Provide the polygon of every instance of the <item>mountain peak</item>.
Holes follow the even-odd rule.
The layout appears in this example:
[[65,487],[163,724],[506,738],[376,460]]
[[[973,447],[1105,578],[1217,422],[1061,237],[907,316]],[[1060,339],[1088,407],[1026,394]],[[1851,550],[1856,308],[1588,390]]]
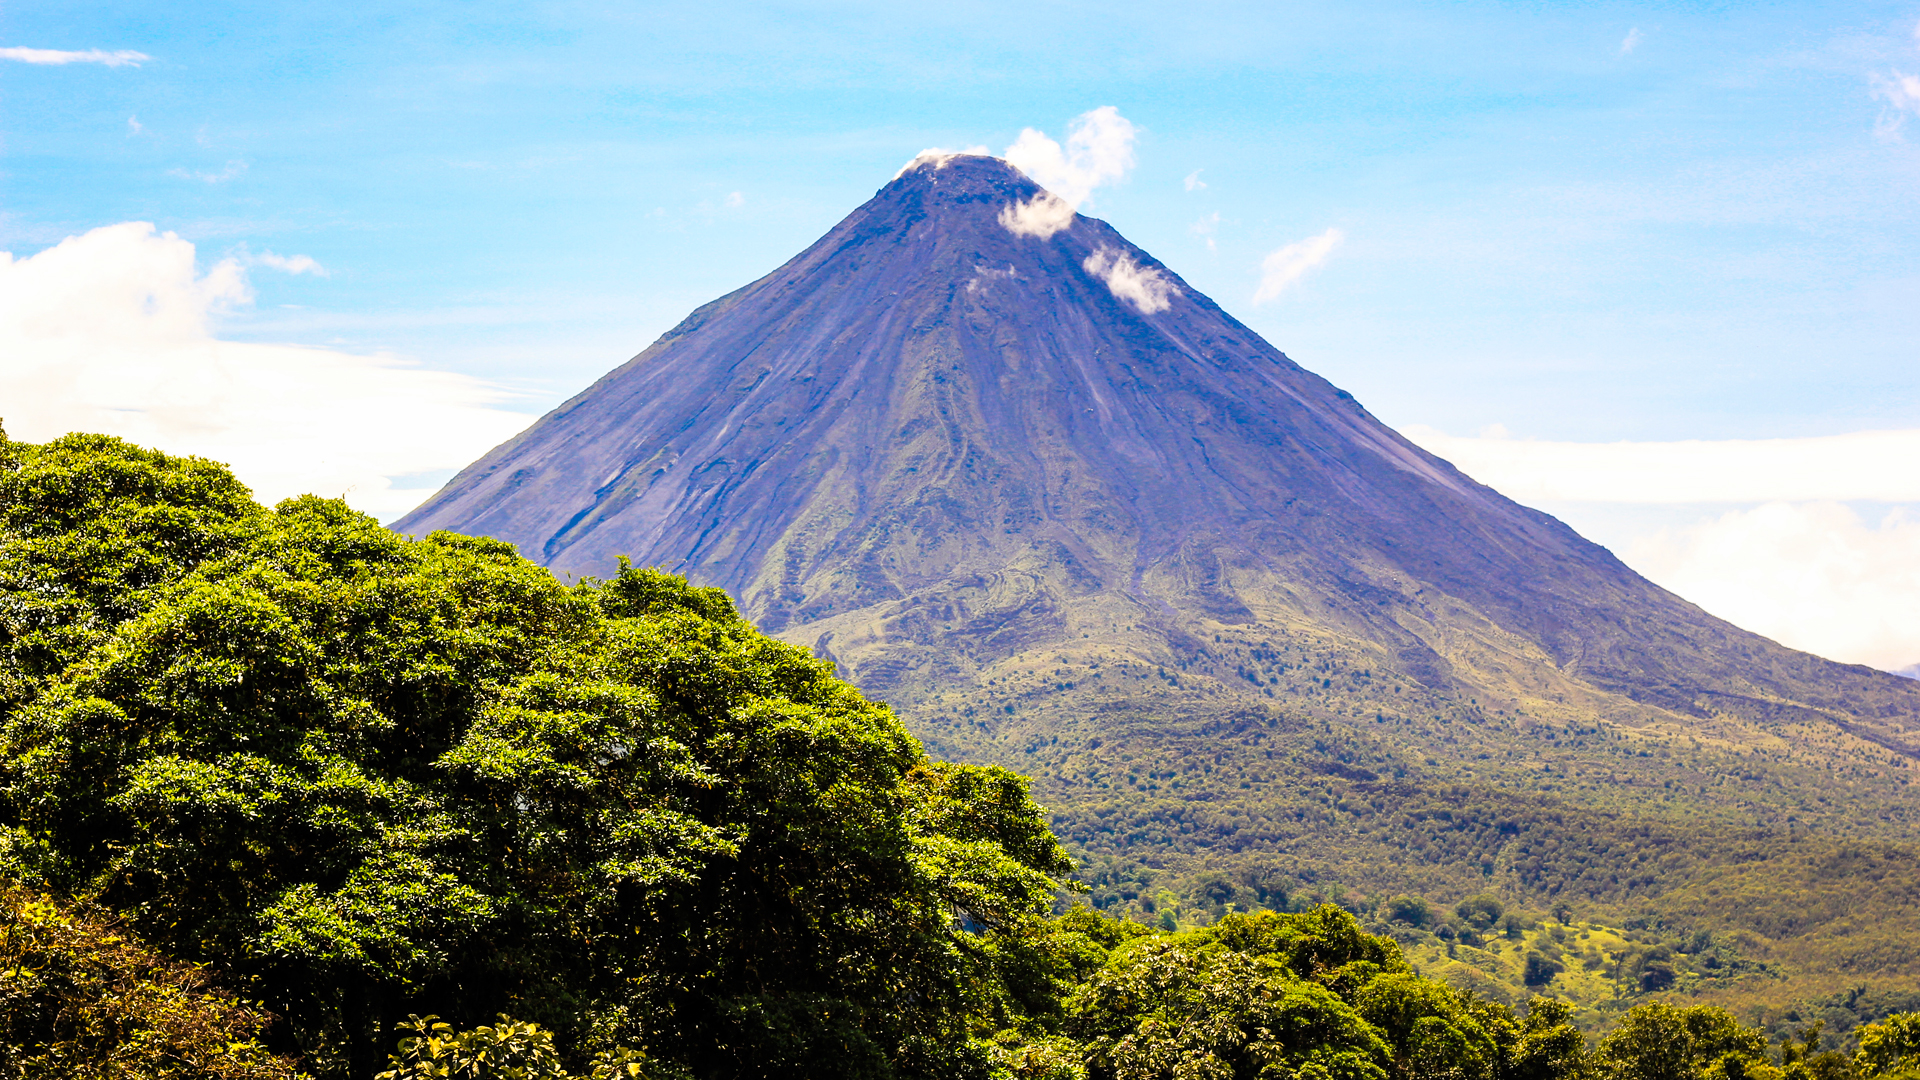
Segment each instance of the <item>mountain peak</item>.
[[1017,238],[1048,239],[1071,228],[1078,219],[1074,204],[1042,187],[1007,160],[986,155],[927,150],[912,160],[863,210],[944,217],[955,217],[985,230],[995,227]]
[[1002,158],[975,153],[927,150],[904,165],[889,187],[907,181],[906,187],[922,186],[966,193],[996,193],[1009,198],[1029,198],[1040,186],[1018,168]]

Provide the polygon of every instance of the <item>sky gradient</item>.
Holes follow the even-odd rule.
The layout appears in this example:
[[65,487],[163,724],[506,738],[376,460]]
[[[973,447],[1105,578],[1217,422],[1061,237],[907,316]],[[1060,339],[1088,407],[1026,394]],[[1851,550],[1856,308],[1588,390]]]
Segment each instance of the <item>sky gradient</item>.
[[1682,596],[1789,644],[1893,668],[1920,655],[1920,343],[1920,4],[1237,4],[656,5],[426,2],[400,7],[212,2],[181,9],[81,1],[0,7],[0,276],[0,414],[21,438],[88,426],[232,460],[267,495],[306,483],[390,517],[464,461],[638,351],[696,306],[764,274],[822,234],[924,147],[1014,147],[1029,127],[1064,143],[1074,118],[1106,106],[1132,125],[1131,166],[1103,179],[1082,203],[1287,352],[1476,477],[1564,518]]

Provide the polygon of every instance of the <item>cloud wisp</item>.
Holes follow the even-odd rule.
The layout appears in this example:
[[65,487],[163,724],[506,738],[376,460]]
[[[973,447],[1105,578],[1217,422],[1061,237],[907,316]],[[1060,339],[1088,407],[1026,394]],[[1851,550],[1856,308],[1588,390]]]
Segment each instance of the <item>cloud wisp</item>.
[[[1877,137],[1896,141],[1902,139],[1902,130],[1909,119],[1920,114],[1920,77],[1894,68],[1885,72],[1875,71],[1867,73],[1870,98],[1882,103],[1882,109],[1874,124],[1874,132]],[[1912,35],[1916,47],[1920,47],[1920,23],[1916,23]]]
[[223,170],[217,173],[211,172],[190,171],[184,168],[176,168],[169,170],[167,175],[181,179],[190,179],[213,185],[229,182],[245,173],[249,163],[237,160],[228,162]]
[[44,49],[25,47],[0,47],[0,59],[36,65],[100,64],[109,67],[136,67],[152,58],[146,54],[130,50],[111,51],[98,49],[75,51]]
[[1625,56],[1633,52],[1643,40],[1643,35],[1639,27],[1632,27],[1623,39],[1619,47],[1619,56]]
[[1213,212],[1199,219],[1188,227],[1187,232],[1191,235],[1203,239],[1210,252],[1217,249],[1215,236],[1222,217],[1218,212]]
[[1883,103],[1882,113],[1876,122],[1875,132],[1883,137],[1897,138],[1908,119],[1920,115],[1920,77],[1895,70],[1887,74],[1875,73],[1870,75],[1871,97]]
[[1254,303],[1259,304],[1278,298],[1282,293],[1327,259],[1345,237],[1339,228],[1330,228],[1322,234],[1281,247],[1265,257],[1262,262],[1261,280],[1254,296]]
[[329,277],[329,273],[323,266],[311,257],[306,255],[281,256],[270,251],[264,251],[257,255],[247,255],[247,262],[251,265],[257,265],[294,275],[310,274],[320,277]]
[[1135,163],[1133,147],[1139,129],[1112,106],[1103,106],[1083,114],[1071,121],[1065,147],[1039,131],[1028,127],[1001,156],[1047,190],[1024,203],[1009,206],[1001,213],[1001,224],[1016,234],[1046,239],[1070,225],[1076,212],[1097,187],[1123,179]]
[[1104,282],[1115,296],[1145,314],[1152,314],[1169,309],[1176,287],[1163,271],[1155,267],[1142,267],[1133,256],[1103,244],[1083,261],[1083,269]]
[[[197,273],[193,244],[140,221],[95,229],[24,259],[0,252],[0,339],[8,342],[7,364],[0,365],[0,396],[11,437],[41,442],[72,431],[104,432],[174,453],[198,454],[228,463],[265,503],[306,492],[343,497],[359,509],[390,520],[419,503],[432,490],[399,488],[393,479],[458,468],[525,427],[534,417],[501,407],[511,399],[505,390],[461,374],[414,368],[391,356],[363,356],[325,349],[221,340],[211,327],[219,314],[251,302],[243,262],[231,258]],[[292,272],[320,272],[311,258],[270,256]],[[262,255],[247,261],[274,266]]]
[[1183,183],[1185,190],[1189,192],[1205,189],[1209,186],[1200,178],[1202,170],[1196,169],[1185,177]]
[[924,149],[907,162],[895,175],[895,180],[910,171],[923,166],[928,166],[936,170],[943,168],[955,157],[973,155],[986,155],[990,152],[985,145],[978,145],[959,150],[936,147]]

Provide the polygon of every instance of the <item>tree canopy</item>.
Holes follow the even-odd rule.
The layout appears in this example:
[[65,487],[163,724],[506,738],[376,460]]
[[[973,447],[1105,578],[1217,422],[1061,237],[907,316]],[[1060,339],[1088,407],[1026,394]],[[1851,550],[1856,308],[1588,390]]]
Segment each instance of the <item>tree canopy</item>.
[[825,1067],[840,1075],[943,1075],[970,1059],[964,1016],[996,992],[998,955],[978,933],[1039,917],[1071,867],[1018,777],[999,769],[931,762],[888,708],[868,701],[804,651],[755,632],[723,594],[647,568],[567,586],[502,543],[447,534],[405,539],[339,502],[307,497],[262,509],[223,467],[94,436],[70,436],[42,446],[0,445],[0,843],[11,876],[99,902],[168,954],[208,964],[284,1019],[277,1036],[316,1069],[366,1074],[383,1061],[394,1023],[416,1010],[477,1022],[502,1011],[550,1026],[571,1044],[672,1048],[674,1058],[708,1075]]

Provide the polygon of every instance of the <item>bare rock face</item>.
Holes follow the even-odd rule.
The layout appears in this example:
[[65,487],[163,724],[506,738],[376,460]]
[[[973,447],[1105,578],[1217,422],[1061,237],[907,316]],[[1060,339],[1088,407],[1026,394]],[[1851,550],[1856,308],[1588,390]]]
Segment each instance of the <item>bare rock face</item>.
[[[1144,791],[1142,776],[1207,766],[1209,801],[1257,800],[1291,768],[1340,782],[1469,783],[1477,790],[1614,805],[1667,820],[1703,816],[1738,826],[1820,818],[1834,769],[1854,769],[1881,835],[1905,837],[1913,827],[1902,762],[1920,751],[1920,683],[1802,655],[1724,623],[1654,586],[1550,516],[1515,504],[1405,440],[1332,385],[1293,362],[1101,221],[1075,215],[1001,160],[958,156],[919,162],[775,273],[701,308],[645,351],[464,471],[395,528],[495,535],[563,574],[608,574],[621,554],[729,590],[766,629],[832,658],[865,690],[896,702],[937,752],[1003,761],[1034,774],[1082,851],[1138,852],[1144,842],[1081,825]],[[1308,852],[1298,829],[1220,823],[1177,835],[1164,850]],[[1763,752],[1778,766],[1765,792],[1729,796],[1705,781]],[[1273,731],[1323,731],[1274,765]]]

